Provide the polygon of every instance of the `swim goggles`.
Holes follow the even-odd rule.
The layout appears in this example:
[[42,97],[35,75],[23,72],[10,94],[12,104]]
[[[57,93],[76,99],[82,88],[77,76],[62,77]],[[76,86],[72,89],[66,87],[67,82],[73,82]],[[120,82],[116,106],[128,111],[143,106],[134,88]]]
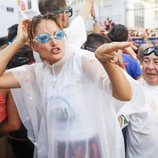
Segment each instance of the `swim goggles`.
[[53,38],[57,40],[62,40],[65,34],[64,33],[62,30],[59,30],[55,32],[53,36],[49,34],[45,33],[43,34],[39,34],[39,35],[35,37],[33,41],[35,41],[39,42],[43,44],[50,42],[50,40],[54,39]]
[[144,50],[143,55],[146,56],[147,56],[153,53],[157,56],[158,56],[158,46],[152,46],[154,47],[150,47]]

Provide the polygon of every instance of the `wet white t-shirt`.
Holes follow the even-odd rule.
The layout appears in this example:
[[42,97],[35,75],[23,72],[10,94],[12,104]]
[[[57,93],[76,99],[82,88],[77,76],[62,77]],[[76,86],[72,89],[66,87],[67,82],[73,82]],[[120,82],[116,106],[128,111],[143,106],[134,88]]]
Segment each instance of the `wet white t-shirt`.
[[158,108],[158,86],[149,86],[143,78],[139,80],[143,88],[144,93],[145,97],[145,103],[144,108],[140,111],[136,113],[130,115],[129,120],[130,122],[128,127],[127,140],[127,158],[157,158],[158,156]]
[[[32,126],[35,142],[34,141],[36,152],[39,158],[50,158],[54,157],[56,158],[58,141],[65,142],[67,147],[69,148],[68,144],[73,142],[84,141],[87,143],[85,147],[85,152],[88,152],[89,145],[88,142],[90,138],[98,137],[96,138],[99,143],[100,153],[102,158],[110,158],[115,157],[120,158],[124,158],[124,148],[121,130],[118,123],[115,110],[113,103],[112,91],[109,79],[106,72],[104,78],[100,79],[100,72],[103,68],[100,63],[96,59],[92,53],[86,55],[86,50],[79,50],[79,52],[75,49],[71,49],[69,60],[62,60],[52,65],[50,65],[45,62],[27,66],[24,66],[11,70],[14,75],[17,79],[22,87],[22,91],[26,105],[23,110],[28,112],[28,117],[29,121]],[[82,51],[84,51],[84,56],[82,52]]]

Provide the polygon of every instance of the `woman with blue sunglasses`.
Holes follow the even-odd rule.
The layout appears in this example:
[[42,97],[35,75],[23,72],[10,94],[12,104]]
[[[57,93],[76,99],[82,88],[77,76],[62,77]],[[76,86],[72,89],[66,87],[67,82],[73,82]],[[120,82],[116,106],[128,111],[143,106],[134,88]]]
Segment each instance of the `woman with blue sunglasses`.
[[[0,88],[22,88],[25,104],[24,108],[27,112],[29,116],[23,115],[26,113],[21,113],[22,120],[26,120],[29,124],[27,125],[28,135],[35,146],[35,158],[68,158],[72,157],[77,158],[124,158],[124,148],[121,131],[117,118],[114,106],[114,102],[122,101],[125,103],[130,100],[136,103],[137,99],[132,99],[133,84],[137,84],[135,88],[139,91],[139,85],[124,73],[114,61],[113,52],[118,49],[123,49],[132,44],[128,42],[105,44],[97,49],[95,55],[85,50],[79,49],[67,42],[61,27],[59,26],[57,17],[50,15],[39,16],[32,19],[32,21],[23,21],[19,26],[18,34],[16,40],[5,49],[2,54],[6,53],[5,57],[0,54]],[[32,65],[23,66],[9,71],[4,74],[2,73],[11,57],[15,54],[16,50],[24,44],[23,43],[28,40],[33,50],[37,51],[43,60],[43,63],[36,63]],[[138,94],[133,94],[134,96]]]
[[[39,0],[38,3],[38,7],[41,14],[42,15],[49,13],[54,14],[58,17],[60,26],[63,28],[68,41],[80,48],[86,40],[87,36],[86,29],[86,23],[92,7],[94,2],[93,0],[87,0],[83,1],[83,3],[80,14],[76,17],[69,23],[70,19],[73,14],[73,8],[70,7],[70,2],[72,2],[73,1],[61,0],[57,0],[59,1],[53,0]],[[41,60],[37,53],[35,52],[34,51],[34,55],[36,62],[41,62]]]

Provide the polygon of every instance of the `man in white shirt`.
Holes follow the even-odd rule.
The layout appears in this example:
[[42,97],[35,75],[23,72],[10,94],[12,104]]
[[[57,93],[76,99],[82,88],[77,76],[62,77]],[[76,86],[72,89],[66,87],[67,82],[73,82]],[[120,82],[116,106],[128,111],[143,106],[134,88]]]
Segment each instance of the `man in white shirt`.
[[[142,66],[143,71],[142,74],[142,78],[140,79],[139,80],[143,88],[145,96],[145,104],[143,109],[134,113],[130,115],[129,116],[129,123],[127,137],[127,158],[157,158],[158,150],[158,135],[157,137],[158,131],[158,103],[157,99],[158,95],[158,47],[156,46],[142,45],[144,46],[140,46],[140,52],[138,51],[141,54],[137,54],[142,58],[140,59]],[[145,51],[142,47],[146,48]]]

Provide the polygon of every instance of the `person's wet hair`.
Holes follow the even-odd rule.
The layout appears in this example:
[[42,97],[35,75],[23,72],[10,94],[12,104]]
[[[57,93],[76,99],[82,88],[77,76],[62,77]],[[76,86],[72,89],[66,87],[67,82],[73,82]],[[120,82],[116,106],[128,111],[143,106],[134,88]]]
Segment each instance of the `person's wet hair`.
[[28,38],[30,42],[33,42],[34,37],[35,33],[36,26],[43,20],[49,20],[49,19],[54,21],[59,27],[61,30],[62,28],[59,23],[58,20],[57,16],[56,15],[51,13],[46,13],[48,14],[40,15],[42,14],[33,17],[31,22],[30,23],[28,27]]

